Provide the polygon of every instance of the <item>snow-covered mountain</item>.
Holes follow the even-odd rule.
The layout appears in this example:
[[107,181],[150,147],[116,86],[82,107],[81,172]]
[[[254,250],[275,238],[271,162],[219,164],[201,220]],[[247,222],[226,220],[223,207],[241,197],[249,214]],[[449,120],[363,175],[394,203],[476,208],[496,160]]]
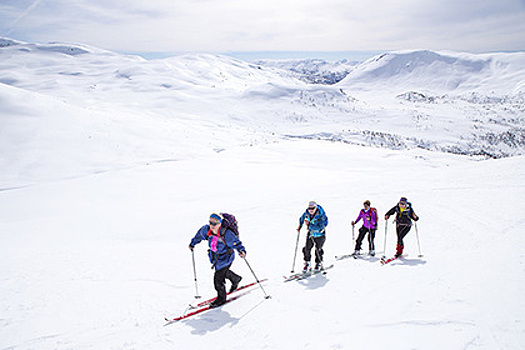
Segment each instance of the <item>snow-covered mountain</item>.
[[458,93],[477,93],[503,95],[515,95],[525,91],[525,56],[523,52],[517,53],[473,54],[450,52],[423,51],[402,51],[383,54],[372,58],[361,64],[342,81],[339,85],[355,89],[374,89],[391,90],[395,89],[404,90],[421,90],[425,92],[429,91],[434,94]]
[[[3,38],[0,42],[0,79],[3,105],[0,114],[2,118],[0,166],[11,170],[3,171],[0,188],[15,187],[49,178],[57,164],[47,161],[61,146],[73,154],[80,154],[90,173],[166,159],[181,159],[242,144],[251,144],[285,138],[320,139],[355,144],[401,149],[419,148],[463,154],[499,157],[523,154],[525,146],[524,125],[524,53],[479,55],[425,51],[395,52],[378,56],[355,66],[349,62],[297,61],[256,64],[218,55],[187,55],[150,61],[134,56],[125,56],[84,45],[56,43],[34,44]],[[332,85],[308,84],[289,69],[318,73],[326,69],[334,74],[349,71],[344,80]],[[66,177],[80,175],[83,171],[67,162],[60,162],[59,168]],[[115,155],[119,162],[99,161],[100,151]],[[34,161],[34,149],[42,153],[41,161]],[[149,147],[152,137],[161,147]],[[80,139],[70,130],[82,130]],[[86,128],[86,116],[90,116],[91,124]],[[35,130],[30,138],[24,130]]]

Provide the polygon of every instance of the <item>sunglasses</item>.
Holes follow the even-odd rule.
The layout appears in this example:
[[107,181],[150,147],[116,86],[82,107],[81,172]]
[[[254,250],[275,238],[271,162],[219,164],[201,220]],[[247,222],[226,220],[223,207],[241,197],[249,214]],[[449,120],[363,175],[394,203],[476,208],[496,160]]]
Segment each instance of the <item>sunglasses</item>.
[[213,226],[215,226],[221,223],[217,222],[209,221],[209,224]]
[[313,207],[309,207],[308,210],[314,210],[317,208]]

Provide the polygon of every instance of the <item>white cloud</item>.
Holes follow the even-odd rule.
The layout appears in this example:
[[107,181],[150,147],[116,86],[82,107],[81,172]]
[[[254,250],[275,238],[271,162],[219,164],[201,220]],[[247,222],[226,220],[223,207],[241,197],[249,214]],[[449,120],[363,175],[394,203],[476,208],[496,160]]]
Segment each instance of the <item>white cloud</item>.
[[76,0],[17,1],[7,0],[0,7],[1,33],[21,40],[44,41],[64,41],[86,43],[117,51],[196,51],[329,50],[334,51],[421,48],[474,51],[523,50],[525,41],[525,6],[523,0],[468,0],[459,2],[451,0],[407,0],[396,2],[385,0],[368,1],[360,0],[168,0]]

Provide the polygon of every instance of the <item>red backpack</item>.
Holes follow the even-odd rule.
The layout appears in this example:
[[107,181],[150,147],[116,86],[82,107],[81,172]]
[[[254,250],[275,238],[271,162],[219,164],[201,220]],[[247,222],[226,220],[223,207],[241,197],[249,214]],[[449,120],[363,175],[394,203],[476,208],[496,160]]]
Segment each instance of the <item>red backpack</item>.
[[377,228],[379,221],[377,210],[376,208],[370,207],[370,219],[372,222],[372,214],[374,214],[376,223],[375,226]]

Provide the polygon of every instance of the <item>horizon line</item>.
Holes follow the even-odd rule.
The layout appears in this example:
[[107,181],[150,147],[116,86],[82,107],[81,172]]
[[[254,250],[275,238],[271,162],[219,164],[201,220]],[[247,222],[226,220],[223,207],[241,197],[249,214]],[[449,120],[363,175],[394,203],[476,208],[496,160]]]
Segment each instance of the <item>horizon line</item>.
[[160,59],[194,53],[204,53],[224,55],[247,61],[271,59],[277,60],[296,59],[319,59],[329,61],[338,61],[342,60],[357,61],[363,61],[379,54],[393,50],[389,50],[335,51],[288,51],[266,50],[264,51],[212,51],[208,52],[200,51],[162,52],[121,52],[124,54],[137,55],[149,60],[156,59]]

